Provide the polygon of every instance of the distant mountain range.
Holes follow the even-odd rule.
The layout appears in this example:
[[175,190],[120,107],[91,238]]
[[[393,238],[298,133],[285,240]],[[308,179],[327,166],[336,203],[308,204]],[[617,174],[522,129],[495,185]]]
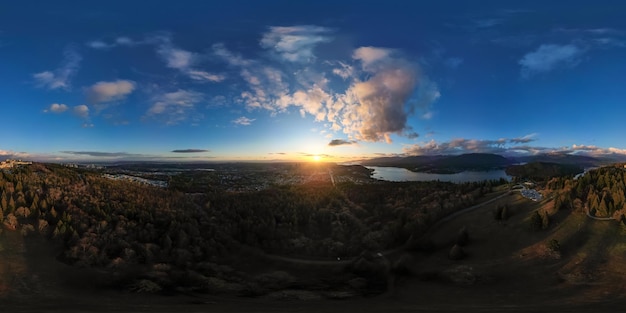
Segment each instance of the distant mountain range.
[[574,165],[581,167],[592,167],[622,161],[614,158],[599,158],[587,156],[567,154],[544,154],[520,157],[505,157],[497,154],[481,153],[469,153],[471,154],[453,155],[411,156],[405,157],[383,157],[370,159],[361,161],[361,165],[368,166],[395,167],[401,167],[416,172],[441,173],[456,173],[464,171],[486,171],[496,169],[504,169],[514,164],[518,164],[538,162]]

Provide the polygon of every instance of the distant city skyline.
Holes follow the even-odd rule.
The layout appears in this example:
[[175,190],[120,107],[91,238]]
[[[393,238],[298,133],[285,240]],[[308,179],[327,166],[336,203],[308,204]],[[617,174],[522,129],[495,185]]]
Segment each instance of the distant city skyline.
[[3,4],[0,13],[0,110],[0,161],[6,158],[58,162],[99,162],[127,160],[174,161],[322,161],[343,162],[379,156],[453,154],[479,152],[518,156],[552,152],[592,155],[626,155],[626,85],[626,18],[626,3],[619,1],[475,1],[315,1],[188,1],[166,2],[113,0],[101,5],[64,1]]

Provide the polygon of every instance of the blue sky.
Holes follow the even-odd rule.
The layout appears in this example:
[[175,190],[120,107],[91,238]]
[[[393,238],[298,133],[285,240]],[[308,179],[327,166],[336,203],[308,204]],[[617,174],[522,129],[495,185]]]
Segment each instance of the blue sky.
[[309,160],[316,154],[332,162],[387,155],[454,154],[473,152],[490,152],[511,155],[556,152],[596,155],[626,153],[626,24],[626,4],[621,1],[338,1],[111,1],[97,5],[64,1],[13,2],[0,4],[0,106],[3,118],[0,124],[0,157],[56,161],[179,160]]

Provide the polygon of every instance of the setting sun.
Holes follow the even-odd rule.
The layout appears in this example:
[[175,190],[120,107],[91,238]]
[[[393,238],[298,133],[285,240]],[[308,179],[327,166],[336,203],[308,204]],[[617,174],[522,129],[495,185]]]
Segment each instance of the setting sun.
[[321,160],[321,156],[319,155],[313,155],[312,159],[313,159],[314,162],[319,162]]

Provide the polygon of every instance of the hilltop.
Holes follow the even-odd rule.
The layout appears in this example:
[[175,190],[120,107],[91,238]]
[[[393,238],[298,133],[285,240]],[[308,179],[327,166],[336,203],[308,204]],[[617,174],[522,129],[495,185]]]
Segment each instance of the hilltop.
[[[415,172],[440,173],[456,173],[464,171],[486,171],[496,169],[505,169],[513,165],[537,162],[555,164],[567,167],[571,170],[575,167],[585,168],[602,166],[618,162],[623,161],[623,157],[613,156],[597,157],[559,153],[550,153],[519,157],[505,156],[497,154],[487,153],[468,153],[470,154],[452,155],[432,155],[381,157],[363,160],[360,163],[366,166],[397,167],[405,168]],[[560,175],[557,171],[555,175]]]
[[361,164],[372,166],[381,166],[402,167],[417,172],[440,173],[456,173],[464,171],[483,171],[495,169],[501,169],[513,163],[513,161],[497,154],[477,153],[470,153],[472,154],[452,155],[422,156],[394,157],[389,157],[375,158],[362,161]]

